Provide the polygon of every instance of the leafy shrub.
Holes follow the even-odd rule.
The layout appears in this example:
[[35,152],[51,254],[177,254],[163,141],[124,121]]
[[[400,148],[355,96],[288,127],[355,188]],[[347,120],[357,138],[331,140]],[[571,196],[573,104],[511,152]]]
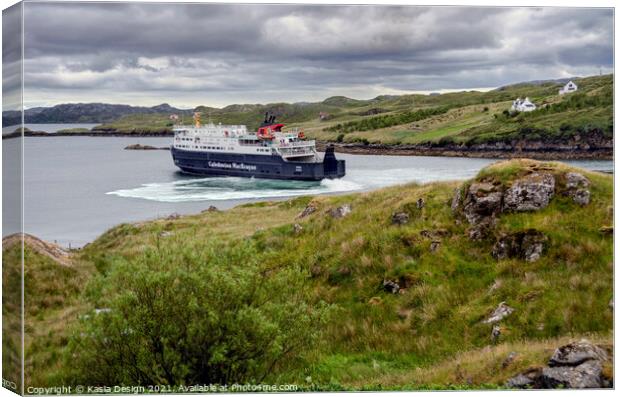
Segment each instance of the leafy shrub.
[[325,305],[309,303],[303,281],[306,276],[300,269],[264,269],[255,259],[258,254],[249,242],[233,248],[209,247],[199,251],[182,247],[165,251],[149,250],[135,260],[118,259],[111,267],[108,275],[99,277],[89,289],[89,298],[94,307],[110,307],[110,312],[95,314],[83,320],[70,342],[66,368],[72,368],[64,376],[66,381],[79,384],[130,384],[134,385],[167,384],[226,384],[230,382],[259,382],[284,360],[291,359],[318,337],[320,328],[332,308]]
[[455,140],[453,136],[443,136],[443,137],[439,139],[438,144],[441,146],[451,145],[455,143]]

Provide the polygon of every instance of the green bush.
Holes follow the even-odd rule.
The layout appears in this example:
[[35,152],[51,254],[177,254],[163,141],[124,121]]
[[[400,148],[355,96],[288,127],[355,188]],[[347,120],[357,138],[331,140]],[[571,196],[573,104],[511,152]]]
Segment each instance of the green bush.
[[456,142],[453,136],[444,136],[439,139],[438,144],[440,146],[445,146],[454,144]]
[[120,384],[142,385],[169,384],[226,384],[230,382],[259,382],[283,361],[293,359],[317,338],[331,308],[321,303],[311,304],[302,282],[308,275],[296,268],[267,269],[256,262],[257,250],[248,242],[233,248],[209,247],[199,252],[183,247],[164,251],[150,250],[134,260],[118,260],[110,266],[109,274],[99,276],[89,289],[88,297],[93,306],[110,308],[109,312],[94,313],[83,320],[70,342],[66,368],[73,372],[64,374],[64,381],[79,384]]

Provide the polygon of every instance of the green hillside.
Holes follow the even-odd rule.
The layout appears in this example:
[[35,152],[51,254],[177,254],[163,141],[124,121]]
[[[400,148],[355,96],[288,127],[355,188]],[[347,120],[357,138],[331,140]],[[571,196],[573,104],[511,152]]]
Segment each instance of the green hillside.
[[[292,127],[302,127],[309,137],[327,141],[383,143],[388,144],[430,144],[504,142],[516,139],[533,140],[552,140],[564,142],[575,137],[596,137],[608,139],[613,137],[613,74],[574,79],[580,91],[559,97],[558,90],[563,84],[552,82],[537,84],[518,84],[483,93],[474,91],[431,95],[380,96],[370,100],[356,100],[344,97],[331,97],[320,103],[230,105],[222,109],[199,107],[195,109],[204,113],[203,119],[226,124],[244,124],[255,130],[267,111],[278,116],[278,120]],[[97,128],[129,132],[142,130],[170,128],[169,120],[163,115],[130,115]],[[508,112],[513,99],[528,96],[539,108],[531,113],[514,113]]]
[[[366,193],[298,198],[286,201],[246,204],[227,211],[206,211],[198,215],[116,226],[73,256],[75,270],[92,269],[82,288],[60,297],[53,286],[48,287],[54,304],[29,316],[29,325],[41,339],[30,349],[37,372],[30,377],[36,385],[105,383],[112,384],[177,384],[241,382],[296,385],[313,390],[460,388],[500,387],[507,378],[530,367],[545,365],[551,350],[568,341],[585,337],[596,343],[612,344],[613,236],[606,232],[613,221],[613,177],[556,164],[521,160],[500,163],[482,170],[475,180],[459,183],[409,184]],[[482,237],[471,240],[472,225],[450,206],[457,187],[464,194],[474,182],[501,192],[514,185],[519,178],[549,173],[556,181],[555,192],[547,207],[535,212],[502,212]],[[538,260],[529,261],[518,255],[492,256],[501,238],[521,235],[544,236],[544,247]],[[567,195],[569,171],[576,171],[589,178],[590,203],[582,206]],[[484,322],[502,301],[515,310],[501,322],[501,337],[492,343],[492,325]],[[512,350],[518,357],[509,366],[501,364]],[[400,293],[392,293],[385,281],[399,283]],[[49,265],[40,261],[31,263],[32,273]],[[46,289],[35,289],[34,303]],[[409,222],[394,222],[405,213]]]

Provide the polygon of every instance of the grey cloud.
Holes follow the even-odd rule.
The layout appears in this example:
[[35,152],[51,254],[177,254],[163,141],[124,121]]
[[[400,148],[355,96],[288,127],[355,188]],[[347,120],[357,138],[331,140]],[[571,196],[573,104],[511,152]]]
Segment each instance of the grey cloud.
[[275,98],[290,101],[308,100],[307,95],[351,92],[369,97],[379,90],[405,91],[498,86],[520,80],[561,77],[565,74],[593,73],[602,67],[609,71],[613,66],[613,10],[578,8],[519,8],[257,5],[186,4],[52,3],[26,3],[25,15],[26,37],[26,80],[31,102],[51,102],[50,92],[55,101],[71,101],[73,97],[93,97],[100,101],[121,96],[142,102],[184,101],[194,104],[224,104],[232,102],[262,102]]
[[3,36],[2,45],[3,65],[2,63],[3,75],[2,81],[3,89],[3,110],[16,110],[21,109],[22,62],[22,42],[21,5],[17,4],[2,11],[3,22],[2,31]]

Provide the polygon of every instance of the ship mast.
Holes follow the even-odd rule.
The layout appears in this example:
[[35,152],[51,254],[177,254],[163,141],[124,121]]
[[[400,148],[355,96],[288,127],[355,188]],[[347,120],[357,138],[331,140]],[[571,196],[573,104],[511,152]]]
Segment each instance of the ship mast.
[[200,128],[201,126],[201,112],[194,112],[193,117],[194,124],[195,128]]

